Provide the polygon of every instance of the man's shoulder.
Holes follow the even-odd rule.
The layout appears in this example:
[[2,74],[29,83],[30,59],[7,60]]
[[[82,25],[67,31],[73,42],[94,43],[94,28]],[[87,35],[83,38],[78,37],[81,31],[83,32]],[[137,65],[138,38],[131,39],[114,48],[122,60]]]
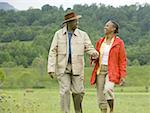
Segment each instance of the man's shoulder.
[[54,33],[62,33],[63,31],[62,27],[61,29],[58,30]]
[[76,29],[79,33],[84,34],[88,34],[86,32],[80,29]]

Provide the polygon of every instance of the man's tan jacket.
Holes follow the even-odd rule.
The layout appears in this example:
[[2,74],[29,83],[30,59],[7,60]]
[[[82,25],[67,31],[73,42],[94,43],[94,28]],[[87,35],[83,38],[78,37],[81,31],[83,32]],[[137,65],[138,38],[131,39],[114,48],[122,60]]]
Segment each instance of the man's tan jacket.
[[[56,32],[55,34],[52,42],[51,45],[48,57],[48,72],[54,72],[58,75],[59,74],[64,73],[65,70],[68,62],[69,51],[68,36],[67,30],[65,25],[65,27],[64,27]],[[94,53],[96,53],[98,54],[96,50],[94,48],[89,38],[89,37],[86,32],[82,31],[78,29],[76,29],[73,34],[72,36],[71,43],[71,50],[72,60],[71,58],[72,64],[72,71],[74,75],[77,75],[84,74],[84,52],[85,52],[91,55]]]

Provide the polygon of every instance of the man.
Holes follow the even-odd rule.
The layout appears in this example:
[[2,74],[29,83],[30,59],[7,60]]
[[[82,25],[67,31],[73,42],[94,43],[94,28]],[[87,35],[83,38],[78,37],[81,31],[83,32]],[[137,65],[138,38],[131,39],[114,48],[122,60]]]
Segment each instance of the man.
[[84,51],[92,56],[92,58],[97,59],[98,57],[98,53],[94,48],[86,32],[82,31],[77,28],[78,19],[82,17],[80,15],[76,15],[75,12],[68,12],[64,17],[64,27],[56,32],[53,39],[49,53],[48,60],[48,71],[49,75],[53,78],[56,74],[59,84],[60,88],[61,108],[62,112],[65,113],[70,113],[70,92],[71,90],[74,104],[74,108],[76,113],[82,113],[82,102],[85,91],[84,93]]
[[95,66],[92,74],[91,81],[90,81],[92,85],[95,84],[96,84],[97,92],[97,97],[100,110],[101,108],[101,113],[107,113],[107,103],[109,106],[110,112],[108,113],[114,113],[114,88],[115,84],[118,84],[123,85],[125,81],[126,75],[126,69],[127,61],[125,49],[123,40],[116,35],[118,33],[119,25],[115,22],[111,20],[108,20],[104,27],[104,32],[105,36],[101,37],[97,42],[96,45],[96,49],[100,54],[99,58],[96,61],[94,58]]

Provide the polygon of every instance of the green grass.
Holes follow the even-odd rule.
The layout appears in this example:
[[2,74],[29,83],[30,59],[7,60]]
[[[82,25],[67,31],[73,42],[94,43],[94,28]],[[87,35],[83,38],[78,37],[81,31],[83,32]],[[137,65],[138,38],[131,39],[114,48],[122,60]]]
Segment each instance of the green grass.
[[[14,90],[10,90],[6,89],[8,90],[1,90],[0,93],[0,97],[3,97],[3,103],[1,98],[0,103],[0,113],[10,113],[7,111],[10,111],[12,113],[60,113],[59,98],[59,93],[58,89],[34,89]],[[149,107],[150,105],[150,93],[138,92],[116,92],[115,95],[115,113],[150,113]],[[86,89],[86,93],[84,97],[83,105],[83,109],[84,113],[100,113],[96,100],[96,92],[95,88],[91,88],[93,89]],[[74,113],[72,99],[71,100],[71,113]],[[5,109],[5,111],[2,111],[2,109]],[[6,101],[7,99],[7,103]]]
[[[40,87],[51,88],[58,87],[57,85],[57,81],[56,79],[54,80],[50,79],[46,71],[46,67],[44,68],[31,68],[33,67],[27,68],[19,67],[15,67],[13,68],[1,68],[0,70],[3,70],[6,75],[5,79],[3,83],[3,88],[26,88],[31,87],[29,88],[36,87]],[[147,86],[150,90],[150,66],[148,65],[146,66],[136,66],[128,67],[127,70],[127,77],[125,86],[128,87],[130,86],[134,87],[143,87],[142,90],[145,91]],[[91,88],[90,81],[90,79],[92,71],[93,68],[89,67],[86,67],[85,70],[85,77],[84,75],[85,81],[85,85],[87,88]],[[139,89],[137,88],[135,89],[131,89],[134,90],[139,90]],[[122,90],[126,90],[125,88]]]
[[[126,86],[150,86],[150,65],[146,65],[148,66],[128,66],[127,69]],[[86,67],[85,70],[85,74],[86,84],[85,82],[86,86],[90,86],[89,82],[90,80],[90,78],[92,71],[93,68]]]

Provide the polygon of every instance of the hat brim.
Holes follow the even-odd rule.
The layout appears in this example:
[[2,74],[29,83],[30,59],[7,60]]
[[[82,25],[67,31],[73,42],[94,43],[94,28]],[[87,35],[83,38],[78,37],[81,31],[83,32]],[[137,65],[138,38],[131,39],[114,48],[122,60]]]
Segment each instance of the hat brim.
[[76,17],[71,18],[64,21],[62,22],[64,23],[74,20],[76,20],[82,17],[81,15],[77,15]]

